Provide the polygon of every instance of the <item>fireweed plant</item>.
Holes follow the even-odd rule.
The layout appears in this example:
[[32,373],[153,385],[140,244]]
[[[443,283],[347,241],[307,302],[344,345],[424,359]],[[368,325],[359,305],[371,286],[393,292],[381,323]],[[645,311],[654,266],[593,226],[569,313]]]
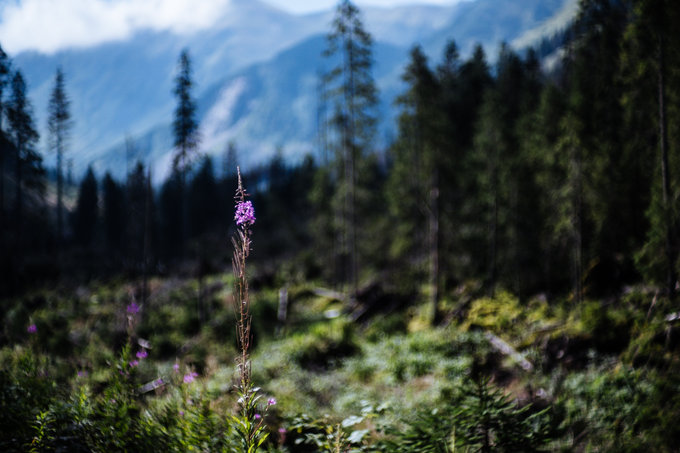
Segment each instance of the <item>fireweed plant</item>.
[[235,219],[237,229],[232,241],[234,248],[232,263],[235,279],[234,303],[237,314],[237,332],[240,354],[237,359],[238,375],[237,391],[239,396],[238,403],[240,407],[239,416],[233,417],[242,447],[242,451],[247,453],[256,452],[266,439],[269,433],[265,431],[264,416],[271,405],[276,405],[276,399],[270,398],[262,409],[258,409],[258,402],[261,398],[260,389],[253,386],[251,379],[251,367],[249,352],[252,337],[251,332],[251,323],[250,304],[246,271],[246,263],[251,247],[251,232],[250,228],[256,220],[252,202],[246,200],[248,196],[242,184],[240,169],[237,168],[238,180],[238,185],[235,196]]

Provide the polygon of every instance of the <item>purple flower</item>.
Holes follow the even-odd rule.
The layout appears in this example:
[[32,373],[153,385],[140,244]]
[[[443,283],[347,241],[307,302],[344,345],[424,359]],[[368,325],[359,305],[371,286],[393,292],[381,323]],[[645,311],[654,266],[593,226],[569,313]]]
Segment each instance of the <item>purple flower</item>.
[[77,372],[77,376],[80,377],[86,377],[88,374],[88,372],[84,370],[80,370]]
[[184,415],[184,411],[182,410],[181,411],[180,409],[179,414],[182,418]]
[[254,224],[256,219],[254,213],[254,209],[251,201],[245,201],[237,203],[235,216],[236,224],[239,225],[243,224],[250,225]]
[[185,374],[183,378],[183,382],[186,384],[193,382],[198,375],[196,372],[192,372],[188,374]]
[[157,387],[164,385],[164,382],[162,378],[159,378],[154,381],[154,386]]
[[31,334],[35,333],[37,332],[37,328],[36,324],[33,323],[27,327],[27,332]]
[[273,406],[277,404],[277,402],[275,398],[270,398],[267,403],[268,406]]
[[130,362],[129,361],[129,366],[132,368],[137,366],[139,365],[139,361],[138,360],[134,360]]
[[257,420],[261,419],[261,415],[258,413],[257,412],[254,416],[255,420]]
[[173,365],[173,369],[175,373],[179,372],[179,369],[180,367],[178,363],[176,363]]
[[127,313],[130,314],[135,314],[139,312],[139,307],[133,300],[126,308]]
[[142,349],[136,353],[136,357],[141,360],[142,359],[146,358],[148,355],[146,349]]
[[278,431],[280,434],[284,434],[286,433],[286,429],[282,427],[278,429]]

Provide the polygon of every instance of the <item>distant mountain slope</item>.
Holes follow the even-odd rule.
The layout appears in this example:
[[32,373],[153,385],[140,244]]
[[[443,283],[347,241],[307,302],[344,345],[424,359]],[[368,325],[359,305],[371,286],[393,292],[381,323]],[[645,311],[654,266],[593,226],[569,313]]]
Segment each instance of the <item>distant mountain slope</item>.
[[[158,179],[167,172],[172,141],[170,131],[174,102],[172,91],[176,60],[182,48],[188,47],[193,60],[202,136],[202,152],[221,153],[229,140],[236,141],[245,164],[259,163],[280,146],[288,156],[295,157],[312,150],[316,128],[318,73],[325,65],[321,56],[333,11],[302,16],[291,15],[253,0],[234,0],[230,11],[215,29],[187,36],[156,32],[139,33],[127,41],[108,43],[91,48],[63,51],[51,57],[31,52],[17,55],[13,62],[26,74],[39,128],[44,131],[46,106],[56,66],[63,66],[75,124],[71,148],[77,174],[92,162],[98,170],[108,169],[121,176],[125,168],[124,138],[128,133],[134,138],[139,158],[152,162]],[[411,44],[421,43],[434,60],[438,60],[445,42],[454,38],[465,56],[477,41],[491,51],[490,59],[494,58],[496,45],[503,40],[511,42],[532,31],[540,37],[541,25],[564,13],[565,5],[574,4],[577,0],[474,0],[448,7],[426,6],[381,9],[369,8],[364,11],[366,26],[375,38],[375,77],[381,92],[381,107],[385,120],[381,126],[381,137],[392,127],[388,110],[401,86],[400,78]]]

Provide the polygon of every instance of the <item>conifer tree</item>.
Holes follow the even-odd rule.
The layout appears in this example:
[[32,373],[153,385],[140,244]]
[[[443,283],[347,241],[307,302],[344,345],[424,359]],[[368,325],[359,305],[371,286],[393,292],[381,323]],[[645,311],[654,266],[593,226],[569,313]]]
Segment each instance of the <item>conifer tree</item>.
[[124,245],[124,239],[126,223],[125,202],[125,191],[117,181],[116,182],[108,171],[102,181],[102,199],[103,203],[102,212],[102,216],[107,248],[107,252],[113,262],[119,263],[122,257],[122,252]]
[[[680,40],[675,29],[680,17],[680,5],[676,2],[661,0],[637,0],[632,2],[632,19],[625,30],[622,60],[622,70],[627,92],[623,99],[626,127],[634,138],[626,144],[633,156],[644,156],[647,162],[655,162],[655,169],[649,168],[652,178],[652,188],[647,215],[649,227],[645,244],[637,256],[638,266],[646,277],[653,281],[664,281],[668,295],[674,298],[676,290],[678,258],[678,211],[673,200],[677,200],[678,184],[672,169],[677,168],[677,145],[669,137],[677,136],[677,110],[672,106],[678,95],[679,74],[676,69],[680,61]],[[659,149],[655,156],[648,155],[648,150]]]
[[173,124],[175,152],[172,165],[173,171],[179,175],[179,192],[180,202],[179,207],[181,221],[180,228],[182,245],[186,239],[188,232],[186,205],[186,184],[188,172],[190,171],[191,163],[197,150],[199,138],[198,124],[195,118],[196,106],[191,92],[193,87],[191,64],[188,49],[181,52],[178,63],[178,73],[175,79],[174,93],[177,99]]
[[98,184],[95,174],[90,165],[79,187],[77,202],[73,217],[73,229],[75,242],[84,248],[88,249],[92,246],[96,231],[99,215],[99,207]]
[[186,173],[190,167],[192,159],[198,145],[198,125],[195,118],[196,106],[191,91],[193,87],[191,62],[188,51],[186,49],[181,52],[178,64],[178,73],[175,79],[175,84],[174,93],[177,99],[177,104],[173,123],[175,154],[173,158],[173,170],[181,172],[186,178]]
[[326,95],[333,105],[332,125],[334,130],[335,148],[335,159],[338,187],[338,209],[340,221],[339,232],[341,253],[343,258],[344,279],[350,286],[356,294],[358,274],[357,251],[357,235],[359,219],[357,213],[358,194],[360,167],[373,139],[376,121],[373,110],[377,103],[377,92],[372,75],[372,38],[364,28],[358,8],[349,0],[341,0],[337,7],[330,34],[328,36],[328,46],[323,55],[333,58],[334,67],[326,76]]
[[579,184],[567,189],[576,195],[574,189],[578,189],[580,200],[574,200],[580,207],[570,211],[578,216],[573,218],[576,243],[580,243],[582,264],[575,263],[574,268],[583,268],[582,282],[586,282],[590,294],[606,292],[621,285],[621,278],[633,264],[636,225],[642,217],[641,207],[648,191],[646,183],[642,191],[634,182],[639,168],[644,168],[633,155],[626,151],[621,100],[623,96],[621,78],[618,73],[620,65],[620,49],[626,17],[626,6],[622,2],[607,0],[582,0],[580,10],[572,29],[574,39],[567,55],[566,70],[567,121],[563,125],[564,143],[575,143],[578,147],[567,146],[564,150],[573,157],[563,159],[571,168],[572,177],[576,168],[579,177],[568,179],[567,184]]
[[5,134],[3,126],[3,119],[5,115],[4,91],[9,82],[11,70],[11,61],[0,45],[0,232],[4,226],[5,192],[5,161],[8,156],[9,149],[6,145],[5,138]]
[[[577,301],[581,294],[582,258],[581,223],[579,219],[582,214],[582,191],[580,187],[580,176],[582,172],[578,137],[579,123],[572,113],[569,118],[565,118],[566,98],[564,91],[554,84],[549,84],[541,90],[541,98],[535,111],[524,119],[523,126],[525,128],[522,146],[522,155],[533,163],[534,173],[530,179],[536,192],[531,220],[542,219],[533,240],[539,251],[535,256],[536,263],[540,265],[534,278],[540,281],[541,288],[550,292],[563,291],[571,283],[573,293]],[[571,275],[566,274],[563,269],[571,269]]]
[[478,187],[480,169],[476,165],[475,156],[472,150],[475,133],[485,95],[492,82],[490,71],[483,48],[479,44],[475,46],[472,56],[465,61],[459,63],[457,48],[454,42],[450,42],[445,50],[444,57],[437,70],[437,75],[441,85],[444,122],[443,130],[445,146],[444,154],[445,158],[440,166],[442,174],[440,188],[440,196],[442,231],[449,233],[442,235],[442,264],[448,272],[453,274],[454,280],[459,281],[480,277],[484,270],[484,257],[486,253],[484,228],[480,228],[480,221],[484,216],[482,193]]
[[408,227],[406,231],[397,232],[401,242],[414,238],[409,247],[408,255],[418,259],[418,254],[426,258],[430,285],[429,294],[434,322],[437,317],[439,293],[439,249],[440,245],[439,216],[440,168],[443,160],[442,149],[442,114],[440,98],[441,93],[440,84],[428,65],[426,57],[420,47],[416,46],[411,50],[411,59],[402,78],[408,85],[408,90],[397,100],[403,109],[399,119],[400,141],[394,146],[394,165],[392,170],[390,184],[391,206],[399,225]]
[[32,108],[30,102],[26,96],[26,85],[21,73],[17,71],[12,80],[12,90],[7,109],[8,124],[9,128],[8,133],[15,149],[15,225],[20,229],[23,214],[24,180],[31,181],[41,172],[41,159],[32,146],[39,140],[39,135],[34,126],[32,115]]
[[516,246],[516,229],[513,221],[517,190],[514,170],[517,162],[518,142],[515,133],[515,122],[519,116],[520,92],[517,87],[521,85],[521,79],[523,74],[521,60],[507,45],[502,45],[497,64],[497,75],[494,85],[486,93],[480,113],[480,118],[475,138],[475,157],[478,167],[476,173],[480,176],[477,184],[480,191],[480,204],[483,208],[482,217],[487,233],[486,243],[487,253],[487,283],[492,292],[498,283],[511,283],[515,291],[519,290],[514,280],[512,263],[513,251]]
[[236,180],[236,170],[235,170],[238,166],[238,150],[234,141],[229,141],[225,150],[222,157],[222,179],[233,178]]
[[202,160],[201,164],[194,175],[189,188],[189,204],[190,234],[193,239],[198,239],[207,234],[215,227],[215,219],[219,218],[222,207],[217,201],[218,197],[218,188],[214,173],[213,159],[209,156],[205,156]]
[[146,171],[142,162],[138,161],[129,175],[126,190],[127,222],[126,238],[128,266],[134,275],[139,275],[143,268],[146,225],[145,218],[147,205],[147,188]]
[[177,208],[182,202],[182,195],[180,174],[176,172],[172,172],[161,188],[159,203],[160,217],[161,245],[159,250],[163,259],[172,260],[180,257],[183,231],[182,224],[183,220],[181,215],[183,211]]
[[69,109],[70,103],[65,90],[64,83],[64,77],[62,69],[58,68],[56,72],[55,80],[48,107],[48,126],[50,141],[50,147],[56,152],[57,190],[57,241],[59,245],[63,239],[63,161],[68,143],[67,143],[71,126],[71,117]]

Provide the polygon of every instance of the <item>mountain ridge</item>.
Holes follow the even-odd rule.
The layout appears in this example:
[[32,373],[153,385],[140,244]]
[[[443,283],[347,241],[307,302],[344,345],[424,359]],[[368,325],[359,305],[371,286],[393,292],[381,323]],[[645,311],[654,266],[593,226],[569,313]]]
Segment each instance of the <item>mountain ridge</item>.
[[[14,60],[27,78],[39,130],[44,131],[47,101],[57,65],[61,65],[66,75],[66,89],[72,100],[72,115],[76,123],[69,154],[74,160],[77,175],[91,162],[99,173],[108,170],[121,177],[127,168],[125,143],[130,136],[138,152],[137,158],[152,165],[159,180],[167,174],[172,143],[170,126],[174,107],[172,92],[177,54],[187,47],[192,58],[203,141],[202,151],[214,155],[221,153],[229,141],[236,142],[246,166],[261,162],[281,147],[290,160],[313,151],[317,109],[316,96],[319,73],[325,69],[321,54],[333,12],[329,11],[300,16],[292,15],[259,2],[240,1],[234,3],[232,14],[218,27],[196,34],[182,36],[168,32],[142,31],[126,41],[106,43],[89,49],[69,49],[48,57],[34,52],[17,55]],[[458,3],[449,7],[435,6],[367,8],[361,12],[367,29],[374,37],[375,78],[381,94],[381,137],[389,136],[392,100],[402,87],[400,78],[411,46],[419,42],[433,61],[438,61],[445,43],[454,38],[465,57],[476,41],[484,44],[489,60],[495,59],[495,49],[501,40],[510,42],[553,18],[575,0],[525,0],[519,6],[513,1],[477,0]],[[43,137],[39,149],[45,152],[45,141]]]

